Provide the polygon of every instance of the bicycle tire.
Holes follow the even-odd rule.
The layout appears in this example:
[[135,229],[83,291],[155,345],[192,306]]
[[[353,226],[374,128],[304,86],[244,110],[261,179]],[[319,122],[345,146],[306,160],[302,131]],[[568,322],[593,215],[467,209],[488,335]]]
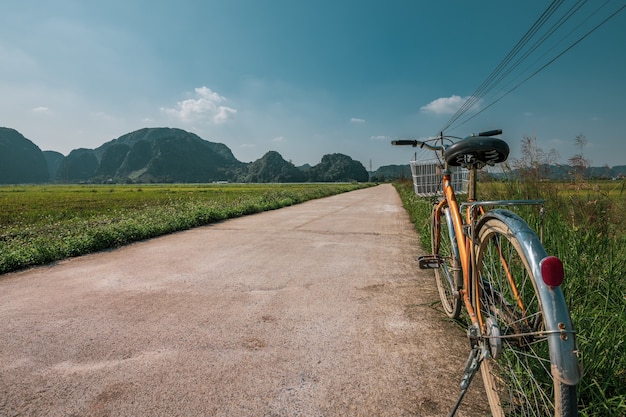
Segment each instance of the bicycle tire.
[[[545,327],[543,307],[540,303],[532,267],[520,245],[523,235],[518,236],[502,221],[496,218],[490,218],[482,224],[478,232],[478,245],[476,249],[477,273],[479,290],[473,301],[475,308],[479,297],[483,322],[496,323],[495,327],[482,330],[489,336],[506,336],[506,338],[493,338],[487,339],[491,355],[481,363],[481,374],[493,416],[547,416],[568,417],[577,416],[576,387],[562,383],[551,374],[550,350],[546,335],[537,334]],[[507,277],[507,268],[513,281],[513,286]],[[528,228],[524,233],[534,233]],[[513,287],[518,292],[516,298]],[[520,306],[517,299],[523,300]]]
[[440,260],[439,268],[434,269],[436,283],[440,297],[443,310],[448,317],[455,319],[459,317],[462,305],[460,297],[454,294],[459,290],[461,270],[456,237],[452,228],[452,223],[448,206],[444,206],[439,209],[440,220],[437,223],[436,218],[438,207],[434,208],[431,218],[431,242],[433,255],[438,256]]

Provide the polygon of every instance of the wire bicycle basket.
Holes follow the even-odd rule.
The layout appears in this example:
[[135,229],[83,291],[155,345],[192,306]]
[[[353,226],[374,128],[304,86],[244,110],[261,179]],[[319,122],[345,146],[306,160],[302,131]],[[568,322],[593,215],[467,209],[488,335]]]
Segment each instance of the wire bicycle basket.
[[[420,197],[425,197],[442,195],[442,184],[441,180],[443,168],[441,162],[437,159],[427,159],[425,160],[412,160],[409,162],[412,174],[415,194]],[[467,194],[469,183],[469,171],[460,167],[449,167],[451,174],[451,180],[452,186],[456,194]]]

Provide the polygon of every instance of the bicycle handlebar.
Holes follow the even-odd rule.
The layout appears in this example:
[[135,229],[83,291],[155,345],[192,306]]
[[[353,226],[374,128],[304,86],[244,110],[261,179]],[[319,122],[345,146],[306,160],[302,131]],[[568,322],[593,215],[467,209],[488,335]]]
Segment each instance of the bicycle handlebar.
[[426,148],[433,151],[442,150],[444,146],[437,146],[431,145],[425,142],[417,140],[411,140],[402,139],[398,140],[395,140],[390,143],[393,145],[411,145],[412,147],[416,147],[419,145],[420,148]]
[[476,136],[482,136],[480,137],[490,136],[494,136],[502,134],[502,130],[500,129],[494,129],[496,130],[492,130],[478,133]]
[[[447,146],[437,145],[432,145],[426,142],[417,140],[399,139],[391,142],[392,145],[409,145],[415,147],[425,148],[433,151],[437,151],[444,150]],[[502,129],[496,129],[488,131],[482,132],[477,134],[473,134],[472,137],[483,137],[494,136],[502,134]]]

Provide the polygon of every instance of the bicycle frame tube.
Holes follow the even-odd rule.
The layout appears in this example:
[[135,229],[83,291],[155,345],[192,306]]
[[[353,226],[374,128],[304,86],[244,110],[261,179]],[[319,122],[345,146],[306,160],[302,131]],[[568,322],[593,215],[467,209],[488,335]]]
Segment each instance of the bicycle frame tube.
[[[474,285],[472,279],[474,266],[476,261],[475,258],[475,241],[474,243],[476,229],[475,227],[478,216],[485,213],[483,208],[479,207],[479,215],[473,207],[468,206],[466,210],[465,217],[466,224],[470,225],[469,234],[465,239],[466,245],[466,251],[470,268],[468,268],[468,278],[464,285],[467,293],[466,308],[475,315],[471,315],[473,325],[478,325],[482,330],[484,324],[479,306],[480,305],[476,303],[477,309],[473,310],[473,304],[471,301],[471,296],[477,300],[480,296],[480,285]],[[476,165],[469,168],[469,178],[468,203],[476,201],[477,169]]]
[[471,276],[470,261],[468,244],[468,240],[463,231],[463,221],[455,194],[451,182],[451,173],[448,169],[444,169],[442,179],[444,196],[447,202],[450,214],[453,220],[454,230],[458,247],[463,274],[463,287],[461,291],[464,303],[472,322],[477,322],[476,315],[470,301],[470,295],[468,290],[469,286],[469,281]]

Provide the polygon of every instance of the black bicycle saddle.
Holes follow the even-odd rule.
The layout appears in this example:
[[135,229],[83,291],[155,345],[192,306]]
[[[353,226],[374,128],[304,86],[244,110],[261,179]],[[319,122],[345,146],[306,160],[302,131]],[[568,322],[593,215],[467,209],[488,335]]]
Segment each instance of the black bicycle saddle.
[[492,166],[496,163],[502,162],[506,160],[509,154],[509,145],[503,140],[498,138],[485,136],[472,136],[466,138],[451,145],[445,150],[444,155],[447,164],[451,166],[471,166],[479,163]]

